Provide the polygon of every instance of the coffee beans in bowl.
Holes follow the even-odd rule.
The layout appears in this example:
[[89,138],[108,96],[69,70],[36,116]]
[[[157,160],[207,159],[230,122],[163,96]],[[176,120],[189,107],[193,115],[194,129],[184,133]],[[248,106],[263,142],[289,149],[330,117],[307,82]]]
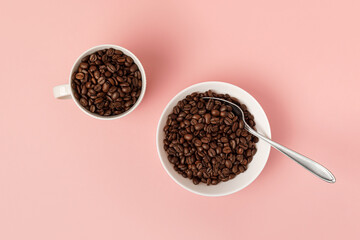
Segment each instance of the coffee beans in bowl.
[[194,92],[178,102],[167,117],[167,121],[163,129],[165,136],[163,143],[164,148],[167,154],[168,161],[173,165],[174,170],[184,177],[192,180],[193,184],[203,183],[209,185],[215,185],[221,182],[225,182],[248,170],[248,165],[252,160],[257,151],[256,144],[259,139],[247,132],[244,128],[244,122],[232,112],[232,108],[225,103],[215,100],[204,99],[201,97],[218,97],[233,102],[242,108],[245,114],[246,122],[253,128],[255,128],[254,116],[248,111],[245,104],[240,104],[238,100],[227,94],[220,94],[209,90],[205,92]]
[[[231,149],[232,152],[226,154],[221,150],[226,157],[225,159],[221,159],[221,152],[219,157],[209,157],[209,151],[211,147],[211,142],[218,143],[222,143],[224,149],[225,143],[220,142],[213,140],[216,133],[212,132],[215,128],[211,130],[210,136],[209,149],[199,149],[210,158],[210,162],[206,157],[202,157],[194,151],[199,151],[195,145],[195,139],[200,139],[200,132],[204,131],[206,136],[205,126],[218,125],[218,133],[221,126],[224,136],[225,135],[231,148],[230,142],[232,133],[224,131],[222,126],[226,121],[219,119],[219,124],[211,124],[211,111],[206,109],[206,105],[209,100],[190,99],[192,94],[204,94],[209,90],[217,94],[228,94],[232,101],[239,100],[241,104],[245,104],[248,112],[247,118],[253,120],[257,131],[266,136],[271,137],[270,125],[266,115],[258,101],[250,94],[238,86],[224,82],[216,81],[209,81],[195,84],[188,87],[177,93],[168,103],[164,109],[159,119],[156,136],[156,140],[157,150],[161,164],[168,175],[175,183],[190,192],[204,196],[223,196],[235,193],[249,186],[260,174],[266,165],[269,155],[271,146],[262,140],[255,143],[256,153],[248,159],[244,153],[242,155],[244,159],[249,160],[245,168],[241,163],[235,163],[238,153]],[[217,164],[219,176],[219,169],[226,167],[226,160],[230,160],[232,166],[227,167],[232,173],[232,169],[236,164],[239,170],[240,164],[244,167],[244,172],[240,173],[234,173],[235,177],[230,180],[230,173],[228,182],[226,179],[227,170],[224,170],[223,176],[225,177],[224,181],[216,176],[210,174],[210,181],[217,180],[217,184],[213,184],[207,185],[208,180],[202,176],[198,178],[200,184],[194,184],[189,172],[189,177],[186,175],[189,168],[192,172],[192,178],[197,177],[198,172],[204,172],[203,168],[213,171]],[[210,124],[201,123],[205,125],[203,129],[196,133],[195,126],[191,124],[193,118],[187,117],[178,118],[182,111],[189,115],[200,115],[199,121],[205,121],[205,114],[210,112]],[[200,105],[197,113],[192,114],[193,101]],[[184,149],[182,153],[176,153],[175,144],[179,144]],[[188,104],[192,106],[189,110],[181,109],[181,104],[186,105]],[[192,140],[186,140],[183,136],[188,133],[192,134]],[[219,104],[214,101],[213,108],[221,113],[220,108],[214,106]],[[180,126],[181,122],[188,124],[185,120],[189,121],[190,125],[184,127]],[[235,144],[237,138],[244,137],[246,141],[246,136],[241,136],[240,130],[240,137],[236,136],[236,129],[235,134]],[[195,159],[184,156],[190,152]],[[232,163],[233,157],[230,158],[230,154],[235,155],[235,161]],[[177,105],[179,108],[179,114],[175,108]],[[174,148],[175,152],[171,152],[170,148]],[[203,102],[204,106],[198,103],[198,101]],[[184,143],[187,143],[187,151],[185,148]],[[217,118],[224,118],[220,114]],[[207,161],[211,164],[208,168]],[[232,123],[228,119],[226,123]],[[237,129],[241,125],[239,121]],[[190,129],[194,126],[194,132]],[[252,139],[253,143],[258,139]],[[217,159],[221,162],[216,164]],[[216,123],[217,119],[212,121]],[[191,135],[186,137],[190,139]],[[200,142],[196,141],[199,146]],[[176,127],[171,125],[178,125]],[[213,112],[217,115],[216,111]],[[215,153],[217,154],[215,147]],[[173,162],[172,164],[169,159]],[[207,181],[202,180],[203,178]]]
[[71,77],[71,87],[75,98],[81,106],[91,113],[101,116],[115,116],[123,113],[131,109],[138,100],[142,90],[142,75],[138,65],[134,61],[134,59],[124,53],[123,51],[112,48],[108,48],[99,50],[82,58],[78,67],[73,73]]

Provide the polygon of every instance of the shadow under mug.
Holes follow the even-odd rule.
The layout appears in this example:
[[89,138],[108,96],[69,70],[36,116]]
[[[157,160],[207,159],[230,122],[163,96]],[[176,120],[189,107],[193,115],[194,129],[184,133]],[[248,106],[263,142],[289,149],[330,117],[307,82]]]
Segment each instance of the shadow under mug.
[[[115,45],[107,44],[99,45],[89,49],[82,53],[75,62],[71,70],[69,78],[69,83],[57,86],[53,88],[53,93],[55,98],[60,99],[72,99],[75,103],[82,111],[88,115],[97,119],[108,120],[117,119],[125,116],[132,112],[141,102],[145,93],[146,87],[146,77],[144,69],[141,63],[138,59],[133,53],[126,49],[122,47]],[[86,56],[94,53],[101,50],[110,48],[114,48],[113,49],[122,51],[126,55],[132,58],[135,64],[137,65],[142,77],[142,87],[141,92],[139,97],[133,106],[128,110],[120,114],[112,116],[102,116],[91,112],[81,106],[79,102],[74,96],[73,92],[71,88],[71,77],[78,68],[80,64],[82,59]]]

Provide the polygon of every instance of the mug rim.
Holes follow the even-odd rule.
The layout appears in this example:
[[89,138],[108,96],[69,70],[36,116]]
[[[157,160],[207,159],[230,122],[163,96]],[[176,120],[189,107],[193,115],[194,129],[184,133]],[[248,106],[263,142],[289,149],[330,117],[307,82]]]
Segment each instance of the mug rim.
[[[77,106],[79,108],[87,115],[97,119],[104,120],[111,120],[118,119],[124,117],[129,114],[136,109],[142,100],[144,96],[146,89],[146,77],[144,68],[141,63],[139,59],[129,50],[125,48],[118,45],[110,44],[100,44],[102,45],[97,45],[86,50],[80,54],[78,58],[74,62],[70,71],[69,79],[69,83],[71,97]],[[79,65],[82,58],[86,56],[102,49],[107,49],[109,48],[113,48],[121,51],[128,56],[132,58],[137,65],[141,73],[142,81],[142,87],[141,92],[139,97],[133,106],[128,110],[120,114],[111,116],[102,116],[91,112],[86,109],[80,105],[79,101],[74,97],[73,90],[71,86],[72,79],[71,79],[77,65]]]

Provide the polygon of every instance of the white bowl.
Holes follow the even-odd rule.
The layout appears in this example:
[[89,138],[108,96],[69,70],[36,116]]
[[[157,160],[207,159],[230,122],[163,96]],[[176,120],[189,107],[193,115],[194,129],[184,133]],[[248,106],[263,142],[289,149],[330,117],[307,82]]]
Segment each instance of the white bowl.
[[166,123],[168,115],[172,112],[174,106],[188,95],[194,92],[204,92],[208,90],[212,90],[217,93],[226,93],[233,97],[237,98],[240,102],[246,105],[248,109],[254,116],[257,131],[262,134],[270,138],[271,136],[270,126],[266,115],[259,103],[248,93],[242,89],[234,85],[223,82],[205,82],[193,85],[183,90],[174,97],[166,106],[161,116],[158,124],[156,140],[158,153],[162,164],[164,168],[171,178],[178,184],[184,188],[194,193],[205,196],[222,196],[234,193],[244,188],[254,181],[259,175],[267,162],[270,151],[270,145],[260,140],[256,145],[257,147],[257,152],[253,158],[246,171],[238,175],[233,179],[226,182],[221,182],[216,185],[207,186],[204,182],[197,185],[193,184],[192,180],[183,177],[173,169],[173,165],[168,161],[163,142],[165,135],[163,129]]

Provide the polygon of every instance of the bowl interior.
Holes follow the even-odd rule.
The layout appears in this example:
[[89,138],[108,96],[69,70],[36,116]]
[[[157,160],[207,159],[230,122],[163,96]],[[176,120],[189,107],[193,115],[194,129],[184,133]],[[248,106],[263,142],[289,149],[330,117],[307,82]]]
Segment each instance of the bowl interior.
[[245,172],[238,175],[233,179],[226,182],[222,182],[216,185],[212,185],[208,186],[202,183],[198,185],[194,185],[190,179],[183,177],[174,170],[172,164],[168,161],[166,152],[163,147],[163,142],[165,135],[163,129],[166,123],[168,115],[172,112],[173,107],[179,102],[177,101],[184,99],[189,94],[196,92],[204,92],[208,90],[212,90],[217,93],[226,93],[238,99],[241,103],[245,104],[250,112],[254,115],[257,131],[262,134],[270,138],[271,136],[270,126],[266,115],[259,103],[247,92],[236,86],[228,83],[220,82],[205,82],[193,85],[183,90],[172,99],[165,108],[158,123],[157,136],[157,143],[158,153],[163,166],[173,180],[186,189],[197,194],[208,196],[219,196],[231,194],[242,189],[254,181],[259,174],[260,174],[266,163],[270,152],[270,146],[261,140],[257,144],[257,152]]
[[81,62],[82,58],[86,56],[96,52],[100,50],[111,48],[122,51],[124,54],[131,57],[137,65],[142,76],[142,86],[141,93],[135,104],[127,111],[118,115],[110,116],[101,116],[93,113],[82,107],[78,101],[77,101],[73,95],[72,89],[71,88],[71,93],[74,100],[76,104],[82,111],[91,116],[98,119],[108,120],[121,118],[127,115],[135,109],[140,103],[145,93],[146,87],[146,77],[144,69],[140,61],[139,60],[133,53],[126,49],[122,47],[115,45],[107,44],[102,45],[96,46],[82,53],[75,62],[71,70],[69,81],[70,87],[71,85],[71,77],[73,74],[75,70],[77,70]]

